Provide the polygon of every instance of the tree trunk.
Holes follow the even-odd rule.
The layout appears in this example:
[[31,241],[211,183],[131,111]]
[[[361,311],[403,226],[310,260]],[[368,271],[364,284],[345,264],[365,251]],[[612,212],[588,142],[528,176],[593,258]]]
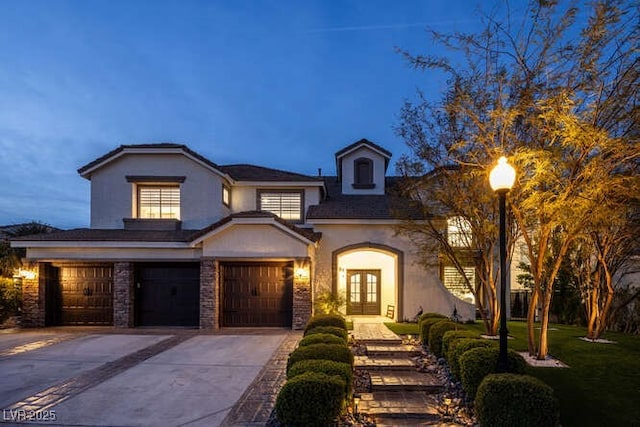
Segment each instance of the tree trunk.
[[537,355],[537,360],[543,360],[547,357],[548,351],[548,333],[549,317],[550,307],[553,293],[553,289],[550,285],[543,296],[544,298],[543,303],[541,324],[541,328],[539,340],[539,345]]
[[528,351],[530,356],[534,356],[536,352],[535,327],[535,319],[536,309],[538,298],[538,292],[535,288],[532,293],[530,304],[528,308],[527,319],[528,341]]

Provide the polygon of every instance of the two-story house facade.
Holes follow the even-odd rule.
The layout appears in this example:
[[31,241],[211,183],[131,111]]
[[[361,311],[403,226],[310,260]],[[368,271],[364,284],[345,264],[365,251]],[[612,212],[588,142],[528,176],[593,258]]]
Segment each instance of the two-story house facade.
[[314,300],[322,292],[331,291],[346,297],[345,315],[389,315],[398,321],[412,316],[421,308],[450,315],[454,309],[464,318],[474,317],[474,306],[455,296],[443,286],[439,269],[426,269],[408,239],[397,234],[395,209],[404,204],[389,191],[397,178],[386,176],[392,153],[369,141],[360,140],[335,153],[336,176],[315,177],[252,165],[218,165],[182,144],[123,145],[77,170],[81,176],[91,182],[91,227],[14,239],[13,246],[27,248],[27,257],[36,274],[23,282],[23,322],[27,325],[108,325],[118,327],[153,326],[184,326],[208,329],[239,326],[270,326],[302,328],[311,314]]

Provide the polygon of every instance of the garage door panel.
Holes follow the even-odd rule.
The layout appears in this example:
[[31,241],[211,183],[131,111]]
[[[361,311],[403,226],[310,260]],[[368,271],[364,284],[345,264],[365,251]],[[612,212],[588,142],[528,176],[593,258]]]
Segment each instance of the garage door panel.
[[199,264],[193,263],[184,263],[182,264],[143,264],[136,266],[136,324],[140,326],[197,326],[199,322],[199,298],[200,276]]
[[58,274],[58,283],[60,299],[60,324],[65,325],[113,325],[113,269],[111,265],[103,265],[101,266],[60,266]]
[[222,326],[291,326],[292,316],[292,288],[293,288],[291,263],[254,263],[222,263],[221,268],[222,296]]

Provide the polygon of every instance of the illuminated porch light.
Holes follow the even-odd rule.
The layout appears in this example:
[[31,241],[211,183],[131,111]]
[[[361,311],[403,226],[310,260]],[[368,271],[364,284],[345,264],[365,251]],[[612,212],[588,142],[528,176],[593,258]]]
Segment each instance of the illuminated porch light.
[[498,161],[498,164],[491,170],[489,178],[491,187],[495,192],[503,191],[507,191],[511,189],[515,181],[516,173],[514,168],[508,164],[506,156],[501,156]]
[[18,269],[18,271],[17,276],[23,279],[29,280],[33,280],[37,277],[37,273],[35,271],[23,269]]
[[298,267],[295,272],[296,277],[301,280],[304,279],[308,279],[309,277],[309,270],[303,267]]

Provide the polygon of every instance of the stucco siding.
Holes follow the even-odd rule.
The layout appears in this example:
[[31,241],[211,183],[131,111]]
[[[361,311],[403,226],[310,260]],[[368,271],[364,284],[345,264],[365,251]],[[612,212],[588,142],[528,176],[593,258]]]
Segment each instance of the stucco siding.
[[308,256],[307,244],[295,238],[283,230],[271,225],[243,225],[239,226],[232,226],[206,239],[203,243],[203,257],[226,258],[292,258],[296,257],[303,258]]
[[[346,155],[342,159],[342,190],[343,194],[356,194],[360,195],[373,194],[381,195],[385,193],[385,159],[380,155],[364,147],[362,147]],[[375,187],[371,189],[354,189],[352,185],[354,182],[354,161],[362,157],[371,159],[373,162],[373,180]]]
[[103,229],[123,229],[123,218],[135,218],[135,184],[127,181],[126,176],[184,176],[185,180],[180,186],[181,210],[180,215],[184,230],[202,228],[222,218],[229,213],[222,203],[222,178],[207,168],[180,154],[133,154],[124,156],[106,165],[91,176],[91,227]]
[[[403,284],[401,317],[411,319],[422,305],[424,312],[430,311],[437,312],[450,316],[453,314],[454,306],[461,318],[468,319],[475,318],[475,307],[458,299],[445,289],[439,278],[436,255],[434,255],[433,267],[426,267],[421,264],[412,245],[405,239],[400,236],[396,236],[392,225],[382,225],[364,224],[360,226],[356,225],[322,225],[314,226],[315,231],[322,232],[323,237],[317,249],[315,293],[332,288],[332,275],[338,272],[332,272],[332,252],[351,245],[369,242],[394,248],[403,253],[402,279]],[[388,293],[382,296],[388,301]],[[382,309],[384,315],[385,305]]]
[[45,261],[58,260],[95,260],[112,261],[125,260],[146,261],[169,260],[199,260],[201,256],[201,250],[197,248],[171,249],[167,248],[127,248],[121,247],[99,248],[78,247],[74,248],[28,248],[27,258],[33,260]]

